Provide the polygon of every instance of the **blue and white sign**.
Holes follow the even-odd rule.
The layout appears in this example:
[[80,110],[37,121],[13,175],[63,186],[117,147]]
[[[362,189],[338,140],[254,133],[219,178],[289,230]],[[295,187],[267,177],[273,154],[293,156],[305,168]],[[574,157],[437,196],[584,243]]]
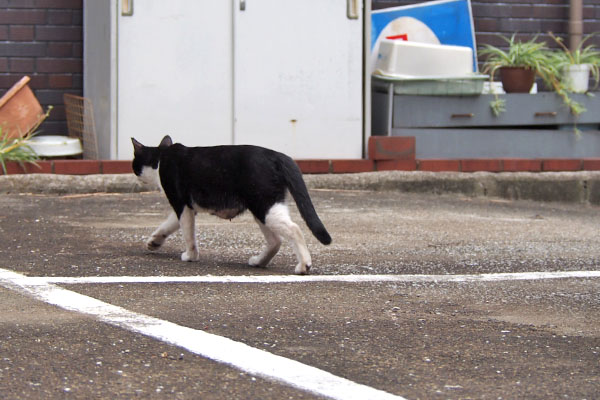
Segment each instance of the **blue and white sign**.
[[439,0],[423,3],[396,7],[373,11],[371,15],[371,41],[372,61],[377,57],[380,41],[386,38],[402,38],[406,40],[426,43],[463,46],[473,48],[473,71],[477,72],[477,60],[474,28],[470,0]]

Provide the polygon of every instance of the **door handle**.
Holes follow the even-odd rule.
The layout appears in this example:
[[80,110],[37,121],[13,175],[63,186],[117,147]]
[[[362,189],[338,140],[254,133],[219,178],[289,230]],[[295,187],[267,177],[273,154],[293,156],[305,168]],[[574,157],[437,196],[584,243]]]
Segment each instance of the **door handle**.
[[536,117],[553,117],[557,115],[557,112],[555,111],[552,111],[548,112],[537,112],[533,115]]
[[239,7],[240,5],[240,11],[245,11],[246,9],[246,0],[240,0]]
[[347,0],[347,18],[350,19],[358,19],[359,17],[359,9],[358,4],[359,0]]
[[132,16],[133,14],[133,0],[122,0],[121,9],[121,15],[124,16]]

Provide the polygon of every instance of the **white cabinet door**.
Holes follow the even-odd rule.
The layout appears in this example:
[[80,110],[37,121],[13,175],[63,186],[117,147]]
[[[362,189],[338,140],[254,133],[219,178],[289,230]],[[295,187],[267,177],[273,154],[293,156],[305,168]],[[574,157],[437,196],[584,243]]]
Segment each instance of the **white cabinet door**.
[[349,1],[357,6],[358,19],[348,19],[347,0],[234,0],[234,140],[236,144],[256,144],[282,151],[296,158],[360,158],[362,154],[362,49],[363,44],[361,0]]
[[174,140],[188,145],[255,144],[282,151],[296,158],[360,158],[362,154],[362,11],[355,20],[347,17],[347,1],[361,10],[361,0],[232,0],[141,0],[133,2],[134,8],[131,16],[122,15],[120,7],[126,0],[119,0],[119,13],[117,19],[117,114],[116,153],[118,159],[130,159],[132,155],[131,136],[145,144],[157,145],[164,134],[170,134]]
[[119,0],[117,41],[118,45],[117,76],[117,158],[122,159],[132,159],[132,148],[130,137],[135,137],[143,143],[149,145],[157,145],[164,134],[170,134],[174,140],[189,145],[205,145],[228,144],[232,142],[232,1],[210,0],[142,0],[133,2],[133,12],[131,16],[121,15],[121,4],[127,0]]

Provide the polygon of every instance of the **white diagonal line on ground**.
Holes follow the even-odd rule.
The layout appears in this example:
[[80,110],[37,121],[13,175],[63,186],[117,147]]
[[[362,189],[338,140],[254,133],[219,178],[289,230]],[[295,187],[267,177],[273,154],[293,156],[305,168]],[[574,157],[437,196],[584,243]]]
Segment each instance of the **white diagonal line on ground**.
[[103,322],[148,336],[185,349],[199,355],[234,367],[254,375],[289,385],[296,388],[333,399],[361,399],[401,400],[404,398],[360,384],[308,365],[270,353],[224,337],[193,329],[127,310],[75,292],[38,280],[33,284],[28,283],[30,278],[6,269],[0,269],[0,285],[64,309],[93,316]]

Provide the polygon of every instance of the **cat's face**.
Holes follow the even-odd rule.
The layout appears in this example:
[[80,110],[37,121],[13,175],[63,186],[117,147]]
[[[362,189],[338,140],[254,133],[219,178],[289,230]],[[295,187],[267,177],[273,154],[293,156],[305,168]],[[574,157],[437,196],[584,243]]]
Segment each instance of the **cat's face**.
[[151,147],[145,146],[132,137],[132,141],[134,150],[134,157],[132,163],[132,168],[134,173],[143,183],[160,186],[160,182],[158,174],[158,170],[160,158],[160,152],[172,144],[171,138],[169,136],[165,136],[158,147]]

